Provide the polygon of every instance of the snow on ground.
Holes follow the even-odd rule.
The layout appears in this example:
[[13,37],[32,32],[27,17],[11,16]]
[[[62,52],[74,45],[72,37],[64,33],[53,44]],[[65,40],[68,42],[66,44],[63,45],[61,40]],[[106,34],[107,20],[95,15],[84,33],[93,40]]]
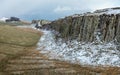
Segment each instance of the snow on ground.
[[120,9],[113,9],[110,8],[106,9],[98,10],[101,12],[97,12],[95,13],[106,14],[119,14],[120,13]]
[[111,9],[110,9],[105,13],[110,14],[116,14],[120,13],[120,9],[115,10]]
[[120,68],[120,50],[119,52],[116,48],[116,46],[113,42],[107,43],[97,43],[95,42],[91,43],[87,43],[87,44],[79,42],[75,40],[69,41],[66,43],[63,42],[62,39],[59,39],[56,43],[54,34],[50,31],[42,30],[42,31],[44,34],[39,41],[37,45],[38,45],[38,50],[42,50],[40,52],[46,53],[50,53],[46,55],[48,56],[52,59],[58,59],[64,61],[68,61],[68,62],[80,64],[84,65],[88,65],[101,66],[99,65],[106,66],[119,66]]
[[5,22],[8,18],[9,19],[10,18],[2,17],[0,20],[1,21]]
[[81,14],[75,14],[71,16],[74,17],[78,17],[86,15],[86,16],[95,15],[96,15],[109,14],[109,15],[114,14],[115,15],[116,14],[120,14],[120,8],[118,9],[106,8],[108,9],[105,9],[97,10],[93,12],[89,12]]

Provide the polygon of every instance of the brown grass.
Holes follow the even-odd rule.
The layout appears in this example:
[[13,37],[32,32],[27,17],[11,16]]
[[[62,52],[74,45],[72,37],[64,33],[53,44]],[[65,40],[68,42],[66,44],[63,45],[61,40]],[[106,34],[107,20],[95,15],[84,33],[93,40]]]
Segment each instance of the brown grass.
[[11,59],[19,57],[19,56],[24,54],[31,49],[33,49],[34,45],[35,46],[39,39],[42,34],[42,33],[39,32],[35,30],[31,29],[23,28],[19,28],[11,26],[5,25],[0,25],[0,75],[4,74],[4,73],[3,71],[6,66],[4,65],[6,65],[8,60]]

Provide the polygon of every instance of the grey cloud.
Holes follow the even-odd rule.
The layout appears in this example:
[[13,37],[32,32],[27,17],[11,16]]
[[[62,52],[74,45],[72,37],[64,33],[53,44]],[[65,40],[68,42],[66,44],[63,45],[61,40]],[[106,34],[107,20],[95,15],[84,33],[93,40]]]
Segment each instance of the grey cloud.
[[[50,18],[54,17],[53,16],[57,18],[58,17],[67,15],[77,13],[81,13],[83,11],[90,10],[94,10],[99,9],[112,7],[116,6],[120,6],[120,0],[1,0],[0,3],[0,17],[5,16],[25,16],[29,15],[33,16],[37,15],[41,16],[45,16],[47,19]],[[48,17],[48,18],[46,17],[46,13]]]

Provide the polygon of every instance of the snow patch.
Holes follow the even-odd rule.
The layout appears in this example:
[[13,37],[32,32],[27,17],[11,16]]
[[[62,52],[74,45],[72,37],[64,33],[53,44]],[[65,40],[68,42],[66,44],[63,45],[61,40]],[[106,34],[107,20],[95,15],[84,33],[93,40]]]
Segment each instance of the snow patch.
[[[98,65],[107,66],[119,66],[120,68],[120,50],[119,52],[116,48],[116,46],[113,42],[107,43],[99,43],[99,44],[95,42],[90,43],[78,42],[77,40],[67,41],[66,43],[61,39],[59,39],[56,43],[54,34],[50,31],[42,30],[42,31],[44,34],[39,41],[37,45],[38,45],[38,48],[37,49],[42,51],[42,52],[46,51],[48,52],[47,56],[48,56],[52,59],[57,59],[72,62],[70,63],[75,63],[85,65],[89,65],[100,66]],[[99,39],[98,36],[97,38]]]
[[5,22],[8,18],[9,19],[10,18],[2,17],[0,20],[1,21]]
[[99,13],[104,14],[119,14],[120,13],[120,9],[114,9],[108,8],[110,9],[98,10],[102,12]]

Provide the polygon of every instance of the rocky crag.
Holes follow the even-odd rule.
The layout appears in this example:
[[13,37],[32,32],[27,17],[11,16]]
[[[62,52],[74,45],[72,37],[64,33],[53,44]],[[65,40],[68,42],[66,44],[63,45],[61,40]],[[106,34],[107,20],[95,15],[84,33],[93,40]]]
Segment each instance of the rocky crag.
[[110,8],[94,11],[96,12],[90,13],[78,14],[70,16],[60,19],[54,21],[49,24],[43,26],[43,28],[52,29],[60,33],[59,37],[57,33],[56,38],[62,38],[66,40],[69,40],[76,39],[83,42],[92,42],[98,40],[102,42],[107,42],[116,41],[119,46],[120,40],[120,8],[118,7],[116,8]]

